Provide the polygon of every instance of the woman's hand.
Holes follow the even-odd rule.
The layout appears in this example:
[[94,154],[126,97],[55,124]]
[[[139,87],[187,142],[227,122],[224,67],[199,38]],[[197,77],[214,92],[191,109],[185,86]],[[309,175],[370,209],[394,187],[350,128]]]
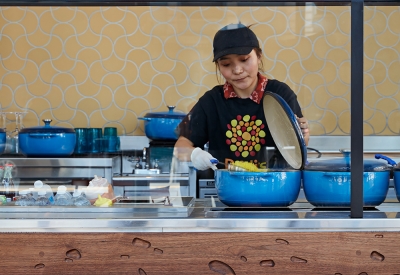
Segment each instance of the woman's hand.
[[306,145],[307,146],[309,141],[310,135],[309,131],[309,127],[307,119],[304,117],[302,117],[300,118],[296,116],[297,121],[301,129]]

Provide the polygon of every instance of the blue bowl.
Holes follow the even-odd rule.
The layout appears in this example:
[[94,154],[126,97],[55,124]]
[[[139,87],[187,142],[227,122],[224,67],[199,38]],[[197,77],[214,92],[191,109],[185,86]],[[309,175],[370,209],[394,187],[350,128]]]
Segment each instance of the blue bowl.
[[223,169],[215,170],[215,183],[219,200],[227,206],[246,207],[285,207],[294,203],[297,199],[299,194],[301,183],[301,171],[294,170],[284,171],[262,172],[236,172]]
[[[313,171],[309,171],[303,170],[303,187],[306,198],[310,204],[319,207],[349,207],[351,200],[351,172],[335,172]],[[389,186],[390,175],[390,171],[382,171],[380,172],[364,172],[363,186],[364,206],[367,207],[374,207],[380,205],[386,198]]]

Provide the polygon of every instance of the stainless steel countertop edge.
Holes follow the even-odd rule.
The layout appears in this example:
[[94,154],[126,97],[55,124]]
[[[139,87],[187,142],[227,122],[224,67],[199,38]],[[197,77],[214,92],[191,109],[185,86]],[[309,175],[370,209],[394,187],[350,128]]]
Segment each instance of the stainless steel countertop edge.
[[93,219],[58,219],[20,220],[0,219],[0,233],[7,233],[30,232],[61,232],[66,233],[81,232],[83,233],[96,232],[167,232],[171,233],[176,232],[199,233],[204,232],[355,232],[386,231],[391,232],[396,231],[400,231],[400,219],[321,219],[212,219],[187,219]]

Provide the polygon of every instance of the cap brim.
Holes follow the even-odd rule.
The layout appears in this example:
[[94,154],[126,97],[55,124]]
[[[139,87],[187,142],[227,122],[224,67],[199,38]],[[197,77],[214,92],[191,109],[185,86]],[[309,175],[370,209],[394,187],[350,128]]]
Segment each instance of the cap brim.
[[232,54],[245,55],[249,54],[253,49],[255,47],[237,47],[235,48],[229,48],[219,52],[214,56],[213,62],[214,62],[220,58],[226,55]]

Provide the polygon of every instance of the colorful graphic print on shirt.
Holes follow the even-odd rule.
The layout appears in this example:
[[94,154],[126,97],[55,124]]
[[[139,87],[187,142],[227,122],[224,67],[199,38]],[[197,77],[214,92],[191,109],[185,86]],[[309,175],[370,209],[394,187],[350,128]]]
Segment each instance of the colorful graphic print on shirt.
[[244,116],[238,115],[236,118],[231,120],[230,124],[227,124],[226,139],[226,144],[229,145],[230,150],[235,153],[235,156],[245,158],[250,157],[254,157],[257,152],[261,150],[261,146],[265,144],[265,139],[266,134],[264,130],[265,126],[262,121],[255,116],[245,115]]

